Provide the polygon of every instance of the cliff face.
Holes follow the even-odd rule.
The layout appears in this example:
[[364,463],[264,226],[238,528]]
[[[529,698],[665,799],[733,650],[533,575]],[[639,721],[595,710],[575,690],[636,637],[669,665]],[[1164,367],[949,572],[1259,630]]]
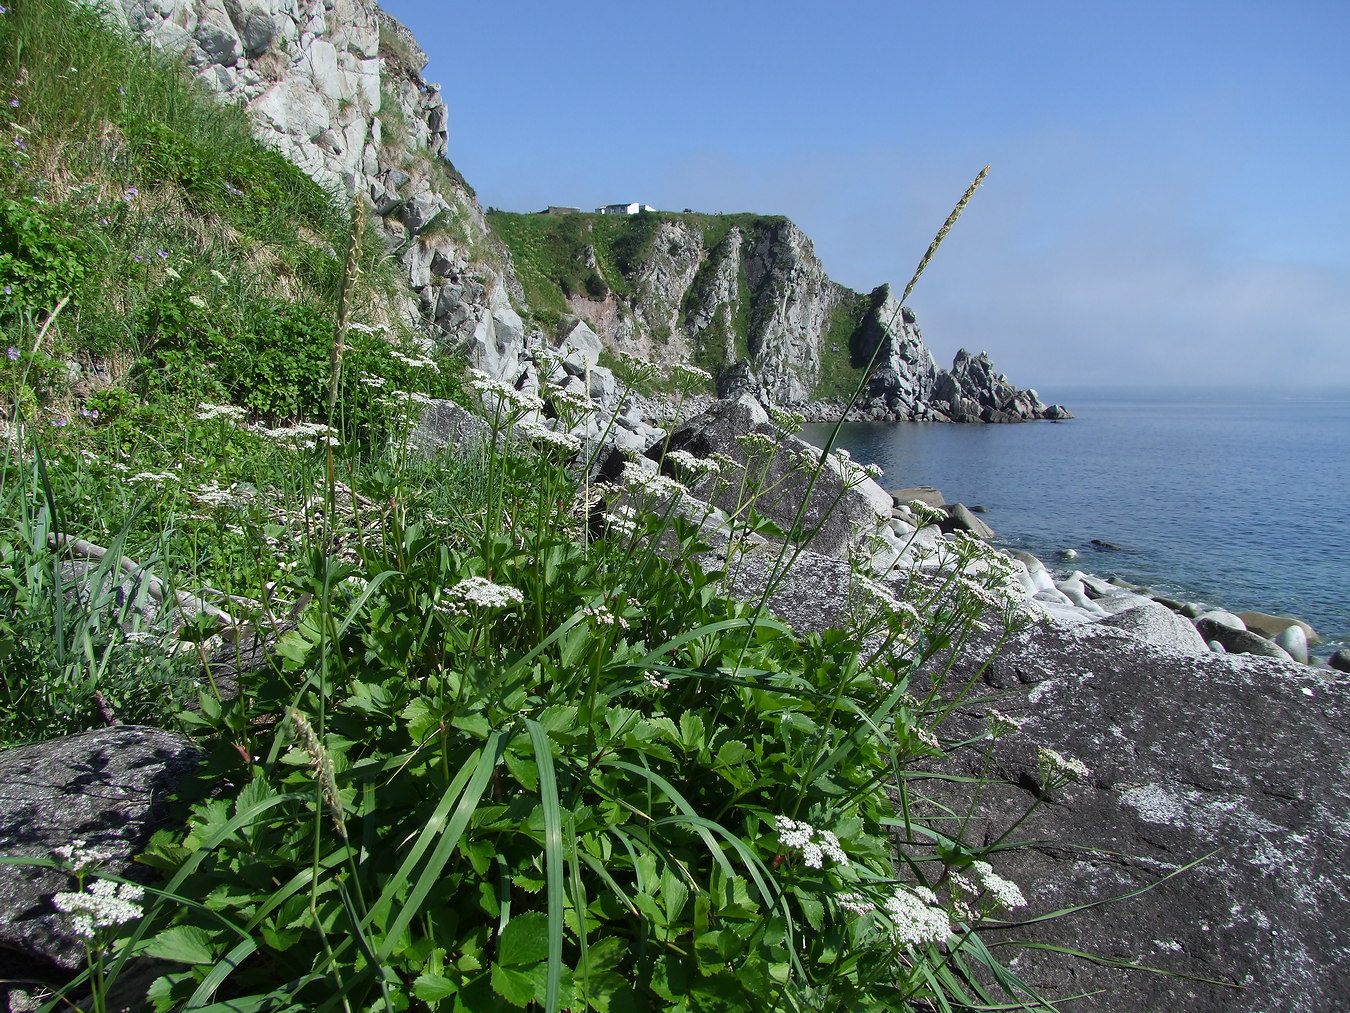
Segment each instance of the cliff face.
[[994,370],[986,355],[961,352],[950,371],[937,367],[908,308],[901,310],[886,285],[865,296],[831,281],[802,230],[783,217],[657,213],[620,217],[588,215],[524,215],[496,212],[488,220],[513,250],[532,308],[550,307],[585,321],[609,349],[657,362],[695,362],[716,375],[724,395],[749,388],[774,402],[791,404],[826,398],[846,400],[865,376],[868,380],[860,414],[869,418],[939,421],[1005,421],[1070,417],[1063,409],[1044,406],[1034,391],[1019,390]]
[[381,235],[405,267],[409,286],[404,315],[437,341],[468,346],[475,357],[489,360],[525,334],[510,300],[523,301],[507,250],[492,236],[473,192],[446,160],[448,112],[438,86],[421,78],[427,59],[410,32],[369,0],[117,0],[111,16],[161,49],[181,56],[190,70],[224,101],[242,103],[252,114],[258,136],[323,184],[347,197],[360,193],[372,201]]
[[695,362],[717,375],[724,390],[749,386],[780,404],[848,396],[877,352],[863,412],[877,418],[1004,421],[1065,415],[995,374],[986,357],[961,355],[950,372],[937,369],[915,326],[883,289],[864,297],[830,280],[806,236],[786,218],[749,215],[492,215],[491,227],[469,186],[447,161],[448,111],[438,86],[421,77],[427,58],[410,32],[370,0],[117,0],[111,14],[127,29],[180,58],[222,100],[243,104],[252,114],[258,136],[338,194],[369,198],[380,233],[407,273],[404,317],[438,344],[465,348],[472,363],[503,379],[517,380],[542,335],[527,328],[515,308],[526,306],[558,337],[572,328],[565,315],[584,319],[608,347],[660,363]]

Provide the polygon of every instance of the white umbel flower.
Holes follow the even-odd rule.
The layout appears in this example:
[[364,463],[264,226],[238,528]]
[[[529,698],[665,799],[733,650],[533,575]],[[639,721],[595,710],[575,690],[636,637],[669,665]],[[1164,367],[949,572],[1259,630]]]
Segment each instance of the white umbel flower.
[[890,932],[899,944],[916,946],[942,942],[950,936],[952,931],[949,917],[946,911],[929,903],[933,895],[926,889],[921,897],[916,889],[900,887],[884,902],[884,908],[890,919]]
[[110,880],[99,879],[90,884],[84,892],[59,892],[53,895],[52,902],[57,909],[72,916],[72,925],[76,934],[83,938],[92,940],[100,929],[127,923],[141,917],[144,911],[138,903],[145,893],[141,887],[128,883],[115,883]]

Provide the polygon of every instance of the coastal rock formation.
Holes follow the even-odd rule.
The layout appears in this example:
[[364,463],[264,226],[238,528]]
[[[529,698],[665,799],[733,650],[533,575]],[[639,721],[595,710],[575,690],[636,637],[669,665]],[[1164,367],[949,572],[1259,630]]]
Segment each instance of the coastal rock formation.
[[[1117,962],[1161,969],[1179,977],[1097,964],[1042,949],[1023,950],[1013,967],[1031,985],[1052,998],[1093,991],[1094,1013],[1171,1009],[1233,1013],[1308,1013],[1333,1008],[1350,990],[1350,876],[1341,859],[1350,843],[1350,773],[1341,718],[1350,702],[1350,688],[1296,663],[1246,656],[1173,652],[1098,623],[1066,627],[1052,622],[1013,639],[981,674],[981,651],[966,652],[952,672],[953,686],[974,678],[1025,726],[993,747],[998,782],[980,797],[971,825],[992,842],[1038,794],[1037,746],[1049,747],[1083,762],[1092,772],[1087,783],[1055,793],[1016,832],[1017,839],[1055,842],[1009,852],[1000,869],[1025,887],[1031,916],[1148,889],[1149,893],[1058,919],[1009,929],[1000,936],[1061,946]],[[983,762],[983,747],[964,746],[950,754],[947,770],[974,774]],[[979,734],[984,714],[973,708],[962,712],[949,731],[953,739]],[[957,801],[936,781],[932,800]]]
[[[77,842],[105,857],[98,869],[108,874],[146,883],[150,870],[131,861],[168,816],[167,802],[183,777],[198,764],[199,754],[184,737],[171,732],[125,724],[0,752],[0,855],[47,860]],[[0,979],[15,983],[13,994],[4,994],[9,985],[0,983],[0,1000],[9,999],[8,1008],[36,1008],[19,1006],[19,982],[61,982],[84,962],[84,946],[67,917],[52,906],[52,893],[74,889],[72,877],[58,868],[17,864],[0,866]]]
[[[1350,784],[1343,716],[1350,705],[1350,685],[1292,661],[1210,653],[1138,595],[1116,592],[1136,605],[1111,619],[1068,624],[1050,620],[1013,637],[987,666],[998,631],[963,647],[945,681],[950,696],[975,683],[964,698],[981,704],[957,707],[940,734],[955,745],[933,770],[943,775],[992,777],[973,810],[967,836],[991,844],[1033,803],[1037,808],[1007,841],[1028,845],[998,853],[997,869],[1020,885],[1029,904],[984,937],[1020,977],[1050,1001],[1089,993],[1092,1013],[1182,1010],[1192,1013],[1315,1013],[1335,1007],[1350,990],[1350,875],[1342,858],[1350,846]],[[852,578],[847,563],[806,552],[785,577],[774,567],[771,552],[741,554],[728,577],[735,595],[753,600],[771,586],[769,610],[803,632],[832,628],[845,618]],[[1051,748],[1088,766],[1087,781],[1043,795],[1037,747]],[[922,793],[935,811],[969,810],[968,784],[934,778]],[[985,736],[985,707],[991,705],[1023,722],[1020,729],[992,744]],[[1037,916],[1084,905],[1088,909],[1041,922]],[[1102,962],[1048,950],[1046,945],[1086,953]],[[993,747],[993,767],[982,775],[985,749]]]
[[994,370],[986,354],[959,353],[950,371],[937,367],[908,308],[902,310],[885,285],[865,296],[830,280],[808,237],[788,219],[768,216],[643,213],[622,221],[583,215],[512,215],[496,212],[490,220],[533,266],[536,297],[565,301],[570,314],[585,320],[611,351],[666,365],[696,362],[716,372],[719,397],[733,399],[748,390],[764,403],[801,406],[812,421],[838,418],[858,384],[865,379],[865,395],[850,417],[893,420],[1000,422],[1073,417],[1065,409],[1043,405],[1035,391],[1017,389]]
[[257,136],[329,189],[349,199],[358,195],[372,203],[380,233],[406,270],[409,288],[403,309],[407,322],[420,324],[439,343],[472,347],[483,358],[495,347],[520,339],[521,323],[509,301],[524,301],[508,253],[492,234],[472,190],[446,160],[449,115],[439,86],[421,78],[427,59],[410,32],[371,0],[114,0],[108,15],[158,48],[178,56],[222,101],[242,104],[251,114]]

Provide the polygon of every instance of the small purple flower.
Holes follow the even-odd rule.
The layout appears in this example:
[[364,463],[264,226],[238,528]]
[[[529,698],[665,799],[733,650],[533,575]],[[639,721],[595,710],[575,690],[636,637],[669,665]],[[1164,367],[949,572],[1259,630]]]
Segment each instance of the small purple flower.
[[126,94],[125,88],[121,86],[119,86],[118,90],[119,94],[124,95]]
[[15,346],[9,346],[6,351],[7,356],[10,361],[17,361],[20,357],[20,352]]
[[20,105],[20,101],[17,99],[11,99],[9,105],[10,103],[11,108],[18,108]]
[[97,420],[99,417],[99,413],[97,409],[92,410],[83,408],[81,408],[81,417]]
[[11,286],[5,285],[3,289],[3,294],[7,296],[11,295],[12,291]]
[[127,188],[124,192],[123,199],[129,201],[134,199],[139,196],[139,190],[133,186]]
[[28,150],[26,145],[21,138],[14,138],[12,143],[16,147],[21,150]]
[[139,263],[143,262],[144,258],[140,255],[137,255],[133,257],[134,262]]
[[60,428],[67,426],[67,419],[64,417],[59,417],[51,421],[52,426]]
[[156,253],[158,257],[162,259],[166,259],[169,257],[169,253],[162,249],[157,249]]
[[100,224],[104,226],[109,226],[109,221],[106,217],[99,219]]

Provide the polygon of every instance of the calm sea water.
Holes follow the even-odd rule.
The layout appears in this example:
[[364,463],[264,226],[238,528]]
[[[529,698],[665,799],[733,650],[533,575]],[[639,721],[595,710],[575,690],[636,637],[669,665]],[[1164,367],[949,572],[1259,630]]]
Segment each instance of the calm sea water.
[[[850,424],[843,427],[840,442],[856,459],[883,467],[885,488],[933,485],[951,501],[988,507],[985,519],[998,533],[998,544],[1030,550],[1052,567],[1120,576],[1163,592],[1230,608],[1297,615],[1313,624],[1326,642],[1316,653],[1350,644],[1350,393],[1263,396],[1165,391],[1056,390],[1054,395],[1079,417],[1067,422],[1014,425]],[[1054,558],[1064,548],[1078,549],[1080,558],[1071,564]],[[804,437],[822,443],[829,427],[811,426]],[[1093,538],[1119,545],[1122,551],[1094,550]]]

